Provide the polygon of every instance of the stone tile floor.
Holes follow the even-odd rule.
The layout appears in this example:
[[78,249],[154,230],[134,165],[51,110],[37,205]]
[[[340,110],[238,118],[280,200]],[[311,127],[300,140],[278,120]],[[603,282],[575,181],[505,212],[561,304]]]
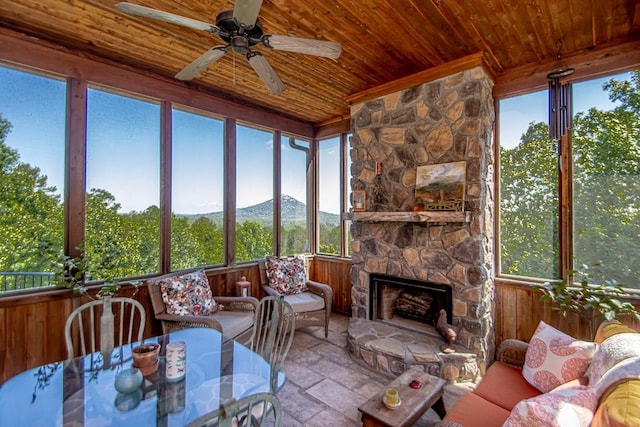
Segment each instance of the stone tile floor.
[[[392,379],[369,369],[352,360],[346,349],[347,331],[349,320],[347,316],[332,314],[330,325],[329,337],[324,339],[324,328],[312,327],[297,330],[294,341],[284,365],[287,380],[283,388],[278,394],[283,410],[283,426],[288,427],[342,427],[361,426],[361,415],[357,408],[386,386]],[[445,386],[444,401],[446,408],[450,408],[459,396],[470,389],[474,384],[449,384]],[[414,426],[427,427],[440,419],[433,410],[429,410]]]

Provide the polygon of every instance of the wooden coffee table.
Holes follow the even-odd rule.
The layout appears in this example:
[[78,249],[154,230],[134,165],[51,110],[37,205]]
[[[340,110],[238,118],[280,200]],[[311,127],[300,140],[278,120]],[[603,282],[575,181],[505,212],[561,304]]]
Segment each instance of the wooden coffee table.
[[[392,427],[399,427],[412,426],[431,406],[442,419],[447,414],[442,400],[443,388],[447,381],[418,370],[409,370],[398,377],[364,404],[358,408],[362,415],[363,427],[385,426]],[[402,404],[396,409],[388,409],[382,400],[387,388],[397,388]],[[415,389],[409,386],[412,380],[419,380],[423,386],[419,389]]]

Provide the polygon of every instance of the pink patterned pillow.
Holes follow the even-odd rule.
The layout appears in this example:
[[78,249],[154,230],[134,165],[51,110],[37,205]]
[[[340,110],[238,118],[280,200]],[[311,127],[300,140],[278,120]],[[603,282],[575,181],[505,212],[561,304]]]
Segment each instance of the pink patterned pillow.
[[560,385],[583,376],[590,363],[596,349],[596,344],[591,342],[579,341],[541,321],[538,326],[529,344],[525,358],[525,363],[522,373],[525,379],[532,385],[544,393],[548,392]]
[[207,315],[216,311],[217,305],[212,295],[206,275],[204,270],[199,270],[184,275],[170,276],[156,279],[156,283],[160,288],[165,305],[167,314],[182,315]]
[[304,267],[304,259],[301,257],[295,257],[290,259],[267,256],[265,262],[266,271],[269,282],[269,286],[281,294],[296,294],[306,290],[306,275]]
[[598,402],[597,396],[588,387],[577,384],[571,384],[571,386],[565,385],[549,393],[545,393],[535,397],[520,401],[513,409],[509,417],[502,427],[575,427],[589,426],[593,418]]

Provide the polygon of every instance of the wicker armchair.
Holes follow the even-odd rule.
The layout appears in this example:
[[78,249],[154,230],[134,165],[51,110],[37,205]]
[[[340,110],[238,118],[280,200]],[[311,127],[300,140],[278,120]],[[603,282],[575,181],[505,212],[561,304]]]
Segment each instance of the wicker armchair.
[[[311,326],[323,326],[325,330],[325,337],[328,337],[328,327],[330,318],[333,296],[333,289],[328,285],[313,281],[307,280],[306,285],[308,290],[301,294],[291,295],[284,295],[284,300],[290,304],[294,311],[296,318],[296,329]],[[270,287],[266,271],[265,260],[260,260],[259,264],[260,276],[260,282],[263,289],[268,296],[281,296],[277,291]],[[314,309],[306,310],[310,302]]]
[[256,308],[258,304],[258,299],[251,297],[232,297],[214,296],[215,301],[224,307],[207,316],[181,315],[168,314],[162,297],[162,293],[158,284],[161,279],[168,276],[164,276],[147,280],[146,283],[150,296],[155,319],[160,320],[164,335],[176,330],[194,327],[209,327],[219,331],[226,337],[247,345],[251,337],[253,329],[253,321]]

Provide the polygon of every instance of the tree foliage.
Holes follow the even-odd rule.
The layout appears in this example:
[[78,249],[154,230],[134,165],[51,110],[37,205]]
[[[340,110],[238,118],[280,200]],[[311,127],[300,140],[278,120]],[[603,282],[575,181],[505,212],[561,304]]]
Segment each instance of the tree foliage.
[[[635,267],[640,262],[640,120],[640,71],[634,71],[629,81],[612,79],[603,85],[611,100],[619,102],[616,107],[608,111],[592,108],[575,116],[573,123],[572,146],[573,153],[574,265],[590,265],[599,264],[604,276],[618,281],[627,287],[640,288],[640,274]],[[555,279],[559,277],[557,248],[558,244],[558,191],[556,143],[548,137],[546,123],[531,123],[518,145],[511,149],[501,148],[501,200],[500,204],[502,271],[511,274]]]

